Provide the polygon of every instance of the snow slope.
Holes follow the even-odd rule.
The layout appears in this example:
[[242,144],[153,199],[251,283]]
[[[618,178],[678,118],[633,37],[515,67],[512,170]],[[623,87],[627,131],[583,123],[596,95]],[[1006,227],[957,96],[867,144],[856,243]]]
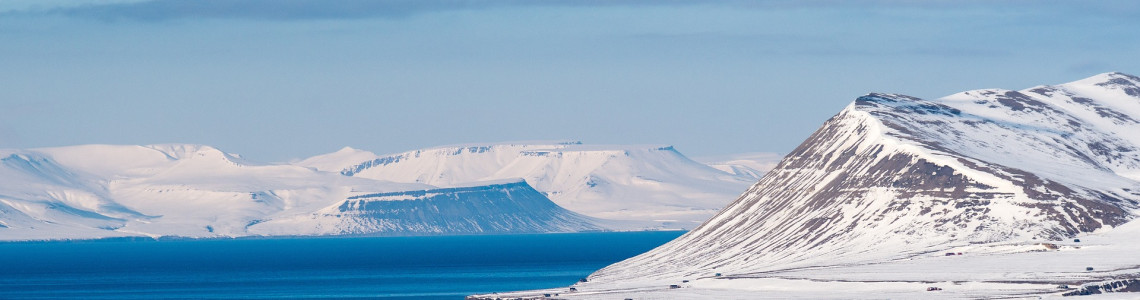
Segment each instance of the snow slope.
[[[1140,199],[1140,77],[1109,72],[1072,83],[1016,91],[992,89],[965,92],[930,101],[895,94],[871,94],[858,99],[826,123],[736,201],[696,229],[657,249],[597,271],[576,287],[580,296],[566,298],[610,298],[625,296],[672,298],[708,297],[719,298],[943,298],[1032,297],[1064,293],[1059,284],[1123,290],[1140,289],[1132,280],[1140,278],[1140,257],[1131,253],[1140,243],[1135,217]],[[946,291],[926,292],[923,287],[940,284]],[[1075,238],[1097,241],[1092,245],[1067,242]],[[674,290],[667,286],[693,280]]]
[[521,178],[559,205],[573,211],[597,218],[651,221],[666,228],[692,228],[711,216],[755,180],[748,176],[721,171],[689,159],[670,146],[632,146],[586,145],[575,142],[534,142],[447,146],[374,157],[362,161],[363,153],[346,150],[307,159],[295,164],[325,170],[339,169],[340,173],[348,176],[398,182],[413,182],[445,187],[470,182]]
[[[483,193],[439,192],[436,187],[418,183],[398,183],[354,177],[288,164],[257,164],[208,146],[172,144],[143,146],[92,145],[24,150],[1,150],[0,183],[0,240],[87,238],[134,236],[232,237],[249,235],[434,234],[485,232],[553,232],[598,230],[601,223],[560,208],[524,184],[512,183],[509,188],[488,190]],[[361,195],[400,192],[421,192],[432,189],[441,196],[428,201],[402,201],[404,210],[428,211],[478,202],[477,210],[468,212],[479,216],[461,216],[462,212],[434,215],[431,220],[404,215],[380,215],[367,210],[340,209],[336,216],[323,214],[321,221],[327,223],[400,223],[398,233],[387,227],[352,226],[308,228],[299,225],[324,224],[288,222],[300,216],[319,214]],[[488,217],[488,213],[502,215],[489,226],[450,225]]]
[[744,153],[718,156],[698,157],[693,159],[722,171],[748,177],[758,181],[766,173],[775,167],[784,156],[776,153],[760,152],[754,153]]

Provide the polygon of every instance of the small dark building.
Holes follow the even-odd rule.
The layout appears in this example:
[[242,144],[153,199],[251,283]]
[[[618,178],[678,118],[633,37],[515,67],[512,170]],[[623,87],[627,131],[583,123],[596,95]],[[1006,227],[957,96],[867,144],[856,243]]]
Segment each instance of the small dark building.
[[1074,243],[1075,242],[1079,243],[1080,241],[1080,239],[1074,239]]
[[681,282],[686,283],[690,282],[688,281],[690,280],[684,280]]
[[938,287],[929,287],[928,286],[927,291],[941,291],[942,289]]
[[582,283],[588,282],[587,278],[582,278],[578,281]]
[[945,253],[945,256],[953,256],[956,254],[952,252],[948,252],[950,253]]
[[572,292],[576,292],[577,290],[576,288],[572,287],[568,289],[570,290],[568,291]]
[[1086,267],[1086,271],[1092,271],[1095,269],[1092,267]]
[[669,288],[672,289],[677,289],[682,287],[679,285],[670,285]]
[[715,276],[720,277],[718,276],[722,276],[722,274],[720,273],[715,273]]

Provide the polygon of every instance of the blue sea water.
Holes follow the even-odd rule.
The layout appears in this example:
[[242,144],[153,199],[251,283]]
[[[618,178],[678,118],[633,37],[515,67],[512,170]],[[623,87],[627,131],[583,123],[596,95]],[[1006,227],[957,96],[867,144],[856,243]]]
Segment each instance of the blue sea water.
[[649,250],[679,236],[683,232],[611,232],[599,233],[492,235],[408,237],[313,238],[174,240],[127,239],[83,241],[28,242],[0,243],[0,299],[278,299],[282,298],[371,299],[460,299],[470,294],[566,286],[602,267]]

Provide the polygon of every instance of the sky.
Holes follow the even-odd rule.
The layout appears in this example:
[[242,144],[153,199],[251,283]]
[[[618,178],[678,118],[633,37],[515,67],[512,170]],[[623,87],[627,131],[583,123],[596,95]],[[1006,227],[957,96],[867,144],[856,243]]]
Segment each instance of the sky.
[[577,140],[590,144],[670,144],[691,157],[751,152],[789,152],[823,123],[859,96],[872,92],[898,93],[931,99],[966,90],[986,88],[1022,89],[1043,84],[1058,84],[1112,71],[1140,75],[1140,3],[1129,1],[721,1],[571,1],[157,0],[0,0],[0,148],[28,148],[91,144],[205,143],[259,162],[282,162],[329,152],[348,146],[384,154],[448,144],[538,140]]

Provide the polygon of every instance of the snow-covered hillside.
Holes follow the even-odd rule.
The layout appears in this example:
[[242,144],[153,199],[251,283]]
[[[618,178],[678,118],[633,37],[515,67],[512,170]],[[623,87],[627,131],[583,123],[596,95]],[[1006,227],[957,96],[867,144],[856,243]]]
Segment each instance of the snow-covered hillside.
[[[483,189],[481,193],[456,190],[442,191],[433,186],[419,183],[398,183],[355,177],[288,164],[257,164],[208,146],[175,144],[171,145],[129,146],[92,145],[24,150],[0,150],[0,240],[91,238],[123,236],[171,236],[200,237],[261,235],[412,234],[441,234],[509,232],[563,232],[601,229],[599,224],[614,225],[566,211],[522,183],[490,183],[470,189]],[[422,199],[390,199],[386,202],[362,196],[380,193],[422,193],[426,191],[439,196]],[[464,217],[461,212],[437,213],[442,209],[462,205],[477,208]],[[380,207],[399,206],[406,214],[381,214]],[[346,202],[359,203],[367,199],[371,205],[344,206]],[[300,215],[317,219],[307,223],[297,221]]]
[[699,157],[693,159],[722,171],[748,177],[758,181],[765,174],[776,166],[784,156],[778,153],[760,152],[754,153],[746,153],[727,155]]
[[721,171],[689,159],[669,146],[623,146],[585,145],[575,142],[542,143],[509,143],[478,145],[447,146],[382,156],[347,148],[340,151],[303,160],[295,164],[321,170],[336,171],[348,176],[398,182],[413,182],[445,187],[480,181],[521,178],[561,206],[573,211],[598,218],[651,221],[668,228],[692,228],[712,215],[756,180],[749,175]]
[[[825,124],[736,201],[696,229],[657,249],[597,271],[563,298],[613,298],[621,296],[668,298],[924,298],[929,297],[974,298],[1058,295],[1086,285],[1084,290],[1140,290],[1140,256],[1130,253],[1140,242],[1135,219],[1140,202],[1140,78],[1120,73],[1109,73],[1066,84],[1035,87],[1019,91],[993,89],[970,91],[930,101],[895,94],[871,94],[859,98]],[[927,292],[923,289],[937,285],[941,290]]]

